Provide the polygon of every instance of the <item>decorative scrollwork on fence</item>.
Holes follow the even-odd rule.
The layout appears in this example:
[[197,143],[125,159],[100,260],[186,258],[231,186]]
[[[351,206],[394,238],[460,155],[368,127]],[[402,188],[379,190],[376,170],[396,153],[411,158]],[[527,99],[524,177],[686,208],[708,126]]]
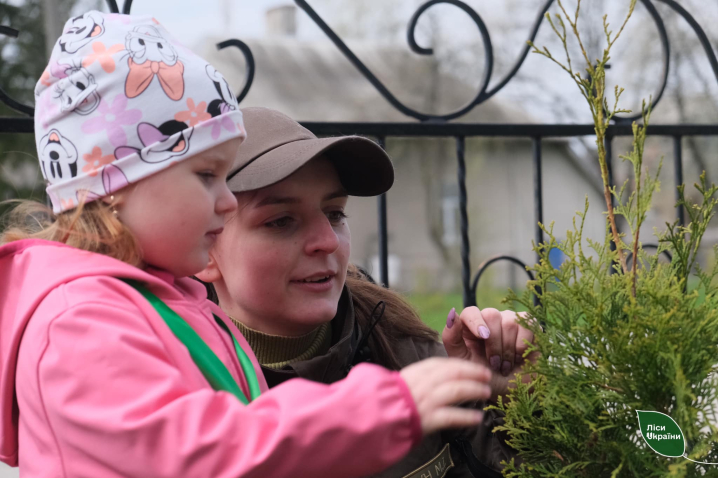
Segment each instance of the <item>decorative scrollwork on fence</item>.
[[[649,244],[642,244],[641,247],[644,251],[649,249],[659,251],[659,244],[647,243]],[[672,254],[667,250],[662,250],[661,255],[665,256],[668,261],[672,262],[673,258]],[[629,266],[632,264],[633,256],[632,251],[628,251],[626,257],[626,261]]]
[[[115,0],[106,0],[111,13],[121,13]],[[132,5],[132,0],[125,0],[123,4],[122,13],[125,14],[130,14]]]
[[[25,105],[11,98],[0,86],[0,101],[12,109],[23,114],[30,116],[34,115],[34,108]],[[17,38],[20,32],[10,27],[4,26],[0,26],[0,34],[1,34],[15,38]]]
[[534,274],[528,269],[526,264],[522,261],[512,256],[506,255],[498,255],[490,258],[482,263],[479,267],[477,273],[472,281],[470,289],[471,297],[473,301],[473,305],[477,305],[476,296],[479,282],[482,276],[489,267],[495,263],[504,261],[511,262],[521,267],[526,273],[529,279],[530,280],[534,280]]
[[703,47],[717,81],[718,83],[718,59],[704,30],[702,29],[693,16],[674,0],[656,0],[667,5],[686,20],[686,21],[693,30]]
[[[531,47],[527,43],[522,49],[514,65],[504,77],[493,87],[489,87],[494,67],[494,58],[491,38],[485,23],[479,14],[472,8],[461,0],[429,0],[420,6],[412,16],[408,24],[407,39],[410,49],[419,55],[430,55],[434,53],[431,48],[425,48],[418,45],[415,35],[419,19],[427,10],[436,5],[445,4],[454,6],[465,12],[477,26],[482,38],[484,54],[484,72],[477,94],[468,104],[453,112],[441,115],[420,112],[409,107],[398,99],[354,53],[305,0],[295,0],[296,5],[303,10],[326,35],[342,53],[393,107],[404,114],[422,122],[446,122],[465,115],[503,89],[517,74],[531,51]],[[670,41],[662,18],[653,2],[659,2],[669,7],[689,24],[702,46],[718,82],[718,60],[705,32],[692,15],[674,0],[641,0],[657,28],[662,50],[663,69],[658,90],[653,96],[653,109],[657,106],[665,91],[670,67]],[[220,49],[230,46],[235,46],[243,52],[247,67],[245,82],[238,96],[239,102],[245,97],[251,87],[255,69],[254,59],[250,49],[243,41],[232,39],[217,44]],[[531,41],[535,40],[546,13],[556,0],[546,0],[539,11],[527,38]],[[32,116],[34,109],[16,101],[0,88],[0,100],[11,108],[26,115]],[[641,115],[615,117],[616,123],[625,123],[638,119]],[[1,34],[17,37],[18,32],[7,26],[0,26]],[[121,13],[116,0],[106,0],[109,10],[114,13]],[[131,11],[133,0],[125,0],[121,12],[128,15]]]
[[[531,51],[527,41],[511,70],[493,88],[489,88],[494,61],[491,39],[486,26],[480,15],[472,8],[460,0],[430,0],[421,5],[411,18],[408,27],[407,40],[412,51],[418,54],[427,55],[433,54],[433,49],[420,47],[415,40],[415,30],[419,19],[423,13],[434,5],[447,4],[455,6],[467,13],[477,26],[482,36],[485,59],[485,65],[482,83],[476,96],[469,104],[453,112],[441,115],[422,113],[408,107],[395,97],[388,89],[348,47],[305,0],[295,0],[296,4],[306,12],[335,45],[391,105],[406,115],[422,121],[442,122],[451,120],[464,115],[502,90],[518,72]],[[653,109],[657,106],[665,91],[669,72],[670,60],[670,42],[662,17],[651,0],[641,0],[656,25],[662,46],[663,68],[660,85],[657,93],[653,95]],[[692,16],[683,8],[673,0],[654,0],[666,4],[685,19],[695,32],[705,50],[717,79],[718,79],[718,62],[705,33]],[[535,20],[527,40],[534,41],[549,9],[556,0],[546,0]],[[640,118],[640,114],[626,117],[618,116],[614,117],[617,123],[633,121]]]
[[245,82],[243,88],[236,96],[237,102],[240,103],[247,95],[253,83],[255,71],[255,63],[253,55],[248,45],[242,41],[237,39],[230,39],[217,44],[218,51],[230,46],[233,46],[239,49],[244,56],[246,65]]

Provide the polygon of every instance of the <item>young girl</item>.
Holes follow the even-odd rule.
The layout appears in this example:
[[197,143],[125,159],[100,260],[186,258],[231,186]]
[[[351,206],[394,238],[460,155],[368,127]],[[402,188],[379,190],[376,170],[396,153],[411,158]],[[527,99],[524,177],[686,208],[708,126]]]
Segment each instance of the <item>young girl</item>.
[[236,211],[237,201],[226,185],[226,177],[245,133],[240,112],[221,74],[174,40],[153,18],[88,13],[68,21],[37,86],[36,135],[39,159],[54,211],[26,202],[15,208],[1,237],[0,266],[0,461],[19,467],[24,477],[279,477],[362,476],[379,471],[400,459],[425,435],[450,426],[479,424],[481,415],[449,404],[488,397],[490,373],[484,367],[455,360],[430,360],[394,372],[372,365],[359,365],[344,381],[329,386],[298,379],[268,392],[258,364],[241,334],[219,309],[204,298],[204,287],[186,277],[206,267],[210,248],[222,232],[225,214]]
[[[522,366],[522,355],[532,338],[531,332],[517,326],[514,313],[468,308],[459,317],[451,310],[441,345],[435,332],[426,326],[399,295],[376,284],[366,274],[349,264],[350,232],[344,212],[349,195],[366,196],[381,194],[391,187],[394,176],[390,159],[375,143],[359,137],[318,138],[284,114],[264,108],[244,108],[243,113],[249,137],[240,149],[228,182],[239,203],[238,211],[228,216],[224,232],[210,252],[210,263],[197,277],[214,285],[215,297],[247,339],[258,358],[270,389],[296,376],[328,384],[343,379],[354,365],[367,360],[395,370],[428,357],[450,355],[487,364],[494,370],[492,381],[494,396],[506,393],[509,377]],[[403,460],[379,475],[383,477],[426,476],[427,469],[447,471],[451,477],[492,476],[487,468],[499,469],[501,460],[509,458],[513,451],[491,431],[501,418],[488,412],[482,426],[459,433],[436,433],[429,436]]]

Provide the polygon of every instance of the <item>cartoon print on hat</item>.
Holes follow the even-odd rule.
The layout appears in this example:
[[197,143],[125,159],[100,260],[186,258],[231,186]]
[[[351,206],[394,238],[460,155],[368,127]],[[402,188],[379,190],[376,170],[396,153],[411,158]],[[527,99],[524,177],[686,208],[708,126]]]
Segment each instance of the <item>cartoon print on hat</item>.
[[58,43],[62,52],[75,53],[81,48],[89,43],[94,39],[103,34],[105,30],[103,16],[98,12],[92,11],[74,18],[66,24],[66,28],[58,41]]
[[54,91],[54,98],[59,99],[61,111],[66,112],[73,111],[81,115],[87,115],[96,110],[100,103],[100,97],[97,91],[97,85],[94,76],[89,73],[86,69],[79,65],[65,65],[58,63],[52,75],[62,79],[56,83]]
[[39,152],[43,176],[51,183],[77,176],[77,170],[78,151],[73,143],[56,129],[52,129],[49,133],[42,138],[40,142]]
[[92,53],[82,59],[82,66],[86,68],[91,65],[96,61],[97,61],[106,73],[114,73],[116,66],[113,55],[125,51],[124,44],[117,44],[113,45],[108,48],[102,41],[94,41],[92,44]]
[[138,182],[186,159],[233,138],[243,139],[246,135],[236,101],[222,75],[201,58],[183,46],[153,17],[101,13],[94,11],[67,21],[63,29],[63,36],[55,45],[49,62],[36,86],[35,137],[42,170],[48,182],[47,192],[56,214],[112,193],[121,187]]
[[130,55],[129,62],[130,71],[126,80],[125,92],[128,98],[135,98],[146,90],[156,75],[163,90],[168,97],[176,101],[180,100],[184,93],[184,65],[179,59],[176,49],[161,34],[158,29],[150,25],[142,25],[134,28],[132,32],[127,34],[125,46]]
[[94,115],[83,123],[81,127],[82,132],[89,134],[93,134],[101,132],[105,132],[112,145],[116,147],[127,143],[127,137],[124,126],[134,126],[143,116],[142,110],[135,108],[128,108],[128,100],[123,93],[119,93],[110,103],[107,98],[101,100],[98,109],[98,114]]
[[77,191],[77,195],[78,203],[89,202],[99,199],[123,188],[129,185],[127,178],[120,168],[115,165],[111,164],[104,167],[102,171],[102,181],[103,191],[98,194],[87,189],[81,189]]
[[115,150],[115,157],[119,159],[137,153],[143,161],[150,163],[156,163],[165,161],[171,158],[185,154],[189,149],[190,145],[189,141],[193,131],[193,128],[188,128],[186,123],[174,120],[170,120],[157,127],[147,123],[140,123],[137,129],[138,136],[143,145],[142,149],[126,146],[120,147]]
[[208,64],[206,67],[207,74],[214,83],[215,87],[221,98],[211,101],[207,109],[207,111],[214,117],[226,112],[236,110],[237,108],[237,101],[227,81],[213,66]]

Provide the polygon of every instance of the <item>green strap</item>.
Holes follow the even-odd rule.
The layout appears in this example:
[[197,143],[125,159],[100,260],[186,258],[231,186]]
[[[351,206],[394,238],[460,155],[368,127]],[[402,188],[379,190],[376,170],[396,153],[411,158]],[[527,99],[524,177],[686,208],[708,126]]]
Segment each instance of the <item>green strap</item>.
[[256,399],[261,393],[259,383],[254,366],[251,360],[244,350],[241,347],[239,343],[228,327],[225,322],[215,315],[214,315],[216,322],[232,337],[237,355],[248,384],[251,400],[252,401]]
[[[159,298],[139,282],[132,280],[124,280],[143,295],[163,319],[173,333],[187,348],[193,360],[210,384],[214,390],[222,390],[232,394],[245,404],[250,403],[224,364],[188,323]],[[215,321],[232,337],[239,362],[249,387],[251,401],[255,399],[260,395],[260,388],[255,369],[251,361],[225,323],[214,314]]]

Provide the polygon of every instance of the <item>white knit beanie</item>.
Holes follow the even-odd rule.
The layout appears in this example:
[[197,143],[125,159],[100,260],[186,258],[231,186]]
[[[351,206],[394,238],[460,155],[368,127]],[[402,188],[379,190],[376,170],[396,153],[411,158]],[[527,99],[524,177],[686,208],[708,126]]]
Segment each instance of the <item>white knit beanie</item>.
[[153,17],[112,14],[91,11],[67,21],[53,50],[49,64],[36,86],[35,137],[42,173],[48,184],[47,191],[56,213],[75,208],[81,200],[91,201],[110,194],[192,156],[233,138],[246,136],[240,110],[227,82],[216,69],[178,42]]

